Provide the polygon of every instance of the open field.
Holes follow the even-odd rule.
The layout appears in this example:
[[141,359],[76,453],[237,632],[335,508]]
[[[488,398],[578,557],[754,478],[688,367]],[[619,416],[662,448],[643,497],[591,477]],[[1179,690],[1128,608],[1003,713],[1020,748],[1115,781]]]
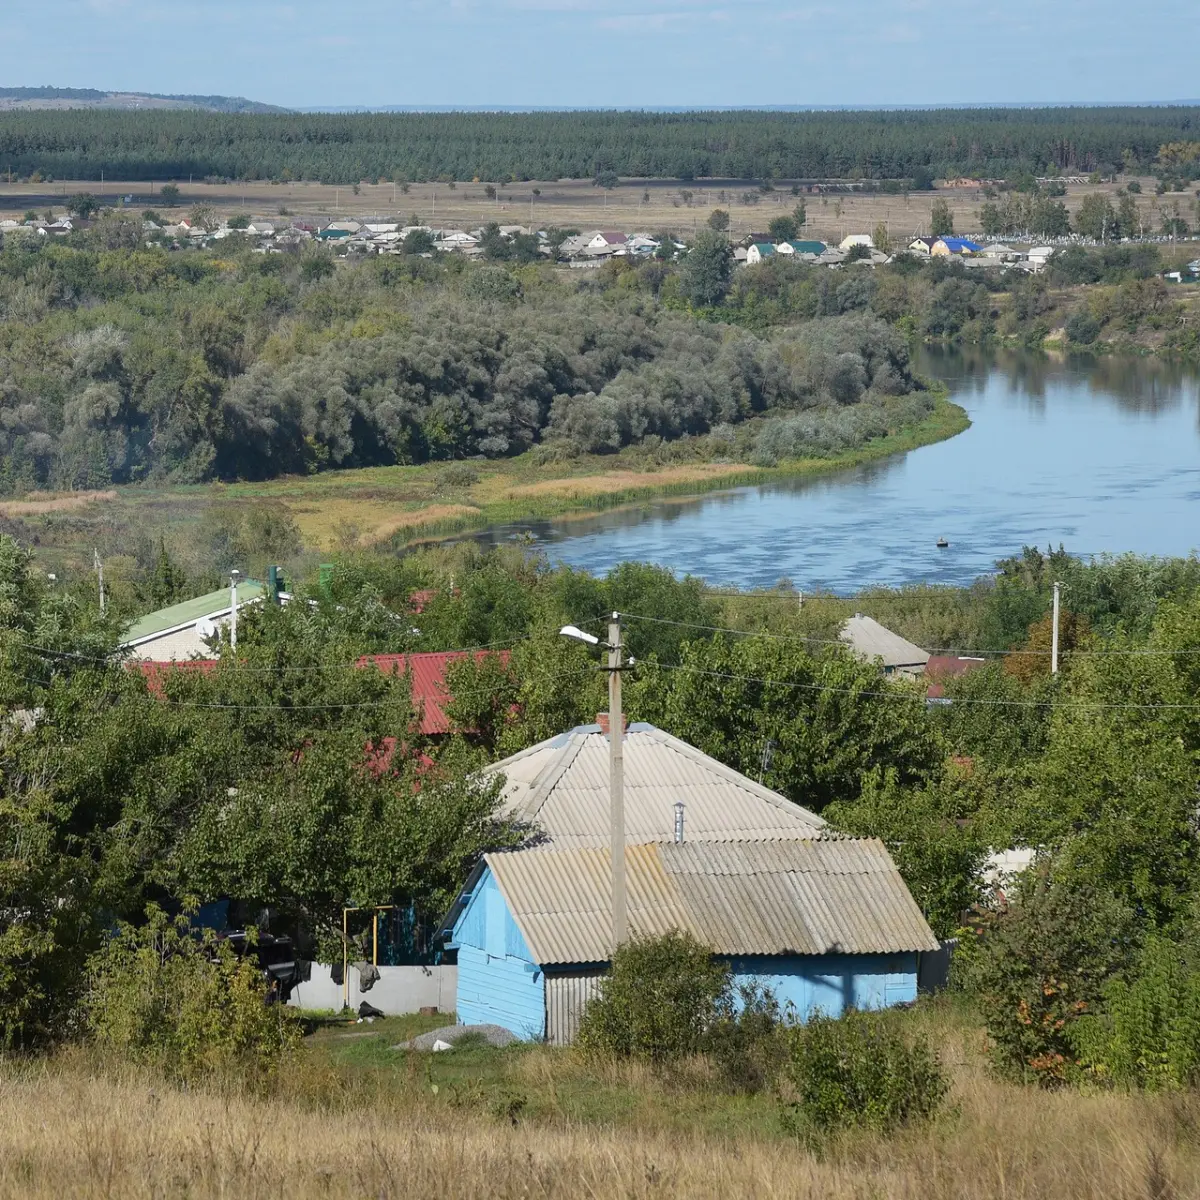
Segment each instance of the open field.
[[1156,1097],[1035,1091],[995,1081],[983,1064],[981,1031],[947,1005],[921,1005],[908,1019],[927,1026],[953,1079],[948,1111],[933,1126],[908,1131],[890,1142],[859,1136],[816,1158],[782,1134],[774,1098],[724,1093],[699,1062],[665,1079],[637,1066],[589,1066],[569,1052],[522,1046],[503,1051],[467,1048],[431,1057],[387,1049],[418,1025],[402,1021],[326,1029],[305,1046],[269,1097],[254,1097],[239,1087],[185,1091],[132,1068],[103,1069],[74,1054],[35,1064],[0,1063],[0,1196],[39,1200],[52,1197],[399,1197],[820,1197],[824,1200],[1034,1200],[1164,1200],[1196,1195],[1200,1187],[1200,1102],[1192,1094]]
[[615,455],[582,457],[562,462],[542,463],[535,451],[510,459],[369,468],[258,482],[167,487],[132,486],[101,492],[64,496],[36,493],[0,504],[0,516],[7,516],[23,539],[37,545],[39,559],[48,570],[90,569],[93,549],[124,543],[133,529],[161,536],[185,559],[192,553],[192,535],[208,510],[217,505],[274,504],[283,505],[297,522],[306,552],[319,553],[391,544],[399,548],[408,543],[516,521],[543,519],[727,487],[839,470],[951,437],[968,427],[963,409],[940,397],[933,414],[918,425],[835,457],[792,462],[770,469],[743,463],[657,462],[635,446]]
[[[180,214],[194,203],[212,203],[228,216],[243,213],[276,219],[280,214],[389,219],[471,229],[493,220],[503,224],[657,231],[667,229],[682,235],[702,226],[715,206],[730,211],[734,239],[765,230],[772,217],[791,212],[798,200],[782,180],[775,191],[761,196],[754,181],[702,180],[691,183],[660,180],[629,180],[607,193],[587,179],[503,185],[496,201],[486,199],[483,183],[411,184],[407,194],[394,184],[361,184],[357,196],[351,188],[309,183],[210,184],[181,181]],[[932,203],[939,198],[949,203],[958,232],[978,231],[978,212],[985,199],[980,188],[944,188],[937,191],[896,196],[855,194],[804,195],[809,220],[804,235],[837,242],[850,233],[872,232],[882,221],[894,240],[928,233]],[[27,210],[64,212],[67,198],[80,192],[94,192],[115,203],[117,197],[131,196],[134,209],[160,208],[159,185],[109,181],[102,188],[94,182],[58,181],[52,183],[0,184],[0,217],[19,217]],[[1138,202],[1149,227],[1158,228],[1155,207],[1179,201],[1182,213],[1192,224],[1190,193],[1154,197],[1155,180],[1145,177]],[[1071,185],[1064,200],[1073,214],[1087,194],[1097,191],[1116,192],[1117,185]],[[742,203],[743,195],[757,197],[757,203]]]

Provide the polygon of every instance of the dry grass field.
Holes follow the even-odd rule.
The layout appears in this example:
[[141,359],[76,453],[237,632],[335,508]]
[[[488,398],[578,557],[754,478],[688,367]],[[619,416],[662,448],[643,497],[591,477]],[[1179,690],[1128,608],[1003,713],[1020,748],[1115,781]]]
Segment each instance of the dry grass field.
[[[797,201],[785,182],[775,192],[760,196],[754,183],[745,181],[626,181],[608,193],[586,180],[505,184],[495,201],[485,197],[485,183],[412,184],[407,194],[393,184],[361,184],[357,195],[352,188],[308,183],[209,184],[181,182],[180,214],[196,203],[212,203],[228,216],[243,213],[277,219],[281,213],[409,221],[414,217],[434,226],[474,228],[494,219],[501,224],[658,231],[670,230],[682,236],[702,226],[715,206],[730,211],[734,239],[765,230],[772,217],[791,212]],[[804,195],[809,220],[804,235],[835,242],[852,233],[872,233],[879,222],[885,223],[894,241],[928,233],[933,200],[947,200],[959,232],[978,231],[978,211],[985,198],[979,188],[948,188],[909,195]],[[158,186],[110,181],[101,189],[95,182],[57,181],[52,184],[0,184],[0,217],[20,217],[27,209],[64,211],[67,199],[80,191],[101,192],[108,200],[131,195],[134,209],[161,208]],[[1089,191],[1116,191],[1116,185],[1071,185],[1064,201],[1073,213]],[[1143,179],[1139,204],[1154,228],[1154,179]],[[744,194],[759,197],[755,204],[742,203]],[[1167,205],[1190,197],[1166,196]]]
[[1178,1200],[1200,1194],[1200,1100],[1191,1095],[1154,1097],[1033,1091],[995,1081],[983,1064],[981,1032],[935,1006],[932,1015],[918,1010],[911,1019],[928,1024],[953,1079],[950,1107],[936,1123],[887,1141],[860,1135],[814,1157],[782,1133],[774,1098],[729,1096],[704,1079],[703,1063],[669,1081],[638,1067],[589,1068],[569,1052],[527,1047],[504,1051],[473,1048],[431,1058],[388,1050],[397,1022],[382,1022],[376,1033],[331,1034],[308,1042],[272,1097],[256,1097],[235,1086],[185,1091],[131,1069],[100,1069],[77,1055],[32,1065],[0,1062],[0,1196],[37,1200],[65,1197],[332,1197],[359,1198],[622,1197],[808,1197],[832,1200]]

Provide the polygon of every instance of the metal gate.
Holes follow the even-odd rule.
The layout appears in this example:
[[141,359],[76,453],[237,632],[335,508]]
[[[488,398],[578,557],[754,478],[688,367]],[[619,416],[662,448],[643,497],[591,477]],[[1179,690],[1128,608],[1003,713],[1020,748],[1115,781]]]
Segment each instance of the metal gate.
[[596,995],[603,972],[597,969],[592,970],[547,973],[545,979],[546,1039],[549,1044],[563,1046],[571,1044],[575,1038],[584,1009],[589,1001]]

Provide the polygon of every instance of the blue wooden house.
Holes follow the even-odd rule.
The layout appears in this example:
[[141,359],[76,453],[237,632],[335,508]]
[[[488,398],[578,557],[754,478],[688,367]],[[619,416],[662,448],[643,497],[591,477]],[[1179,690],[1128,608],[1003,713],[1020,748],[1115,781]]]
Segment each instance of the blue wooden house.
[[[626,846],[629,935],[654,937],[676,929],[690,933],[731,964],[736,984],[758,982],[770,988],[791,1019],[802,1021],[815,1012],[837,1015],[850,1008],[877,1009],[916,999],[919,954],[939,946],[881,841],[819,835],[771,841],[661,842]],[[475,870],[445,924],[458,955],[457,1015],[462,1023],[497,1023],[525,1039],[566,1045],[573,1039],[582,1013],[607,968],[611,945],[610,853],[603,847],[533,848],[487,855]]]

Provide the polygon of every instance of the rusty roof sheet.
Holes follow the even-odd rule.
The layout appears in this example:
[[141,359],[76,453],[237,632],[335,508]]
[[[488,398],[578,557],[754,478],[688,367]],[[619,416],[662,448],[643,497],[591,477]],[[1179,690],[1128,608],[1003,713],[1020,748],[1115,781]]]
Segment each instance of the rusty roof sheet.
[[[627,845],[673,840],[676,801],[684,802],[687,837],[690,842],[753,841],[810,837],[827,827],[823,819],[652,725],[631,724],[624,739],[624,796]],[[608,845],[609,813],[609,741],[598,725],[580,727],[542,743],[487,769],[506,776],[506,801],[509,814],[538,827],[551,845],[564,848],[600,847]]]
[[[937,949],[938,944],[881,841],[816,838],[773,842],[654,844],[626,846],[626,864],[629,928],[632,935],[657,936],[675,929],[688,932],[722,955],[800,955],[894,953]],[[605,848],[537,848],[487,855],[486,862],[538,964],[594,963],[608,960],[611,934],[609,854]]]

